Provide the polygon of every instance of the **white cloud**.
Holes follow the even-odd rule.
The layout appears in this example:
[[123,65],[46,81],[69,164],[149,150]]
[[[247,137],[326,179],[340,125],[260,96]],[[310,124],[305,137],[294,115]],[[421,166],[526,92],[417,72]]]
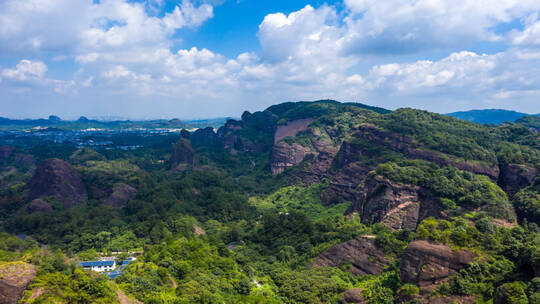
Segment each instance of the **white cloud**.
[[515,31],[510,34],[511,39],[511,43],[518,46],[532,47],[536,47],[540,46],[540,20],[538,20],[538,13],[536,13],[527,18],[526,23],[525,29],[522,31]]
[[[476,102],[502,106],[516,104],[529,109],[534,107],[539,97],[540,77],[535,67],[540,66],[540,52],[538,48],[538,18],[531,10],[540,9],[538,1],[489,0],[451,2],[440,0],[404,1],[345,0],[345,10],[339,13],[334,6],[307,7],[289,14],[277,13],[267,15],[260,24],[257,36],[261,46],[261,52],[249,51],[229,58],[209,49],[194,46],[172,52],[175,30],[186,27],[197,27],[213,16],[212,6],[206,1],[192,2],[185,0],[171,12],[158,14],[152,9],[162,9],[164,2],[160,0],[131,3],[124,0],[102,0],[96,5],[92,1],[42,0],[0,0],[0,52],[16,51],[45,53],[45,49],[64,61],[74,59],[77,70],[72,80],[51,80],[45,76],[47,69],[38,70],[37,61],[21,61],[16,67],[0,70],[3,79],[0,89],[24,78],[41,83],[41,89],[89,100],[93,105],[125,111],[127,102],[140,103],[141,109],[154,111],[158,117],[162,112],[198,110],[210,111],[198,116],[232,115],[246,108],[255,109],[286,100],[331,98],[352,101],[362,101],[392,108],[398,105],[440,109],[445,104],[452,110]],[[496,54],[479,54],[467,50],[466,43],[487,40],[507,43],[510,49]],[[524,30],[500,34],[494,33],[493,26],[517,19],[523,20]],[[71,11],[77,9],[73,16],[63,20],[49,20],[60,17],[58,10]],[[449,54],[438,60],[426,55],[435,49]],[[415,56],[401,57],[379,56],[383,53],[412,53],[417,52]],[[45,25],[48,19],[52,27]]]
[[76,56],[75,60],[78,62],[83,63],[87,63],[94,62],[99,58],[99,54],[94,52],[93,53],[89,53],[84,55],[80,55]]
[[24,81],[34,79],[42,79],[48,68],[43,62],[39,61],[21,60],[16,66],[15,68],[11,69],[6,69],[2,71],[1,75],[6,78],[14,80]]
[[496,41],[504,38],[493,31],[493,27],[502,22],[509,22],[530,13],[540,10],[540,2],[535,0],[503,0],[499,1],[487,0],[420,0],[416,1],[402,0],[344,0],[345,4],[351,13],[345,18],[348,29],[345,45],[345,52],[352,53],[391,54],[420,52],[433,49],[463,47],[476,41]]
[[304,8],[287,16],[281,13],[271,14],[266,16],[260,25],[258,35],[262,50],[262,57],[267,60],[273,62],[280,62],[289,59],[294,59],[318,56],[323,56],[323,58],[319,57],[319,61],[323,62],[330,55],[334,56],[339,47],[342,29],[335,25],[337,18],[336,12],[333,7],[325,6],[316,9],[309,5]]
[[373,67],[369,73],[369,77],[374,88],[382,88],[386,91],[390,89],[407,93],[423,90],[426,91],[435,87],[440,91],[442,86],[447,87],[463,87],[473,85],[483,81],[489,81],[490,77],[489,73],[495,68],[496,64],[495,62],[496,56],[479,55],[471,52],[462,51],[458,53],[453,53],[449,56],[437,62],[422,60],[413,63],[403,64],[387,64]]
[[[47,52],[74,56],[83,64],[95,54],[105,53],[103,59],[132,52],[132,54],[143,53],[140,57],[145,58],[157,48],[170,48],[172,44],[171,37],[175,31],[183,27],[194,27],[199,26],[206,20],[213,17],[213,7],[207,3],[195,6],[188,0],[181,1],[172,12],[166,14],[162,17],[151,16],[144,5],[149,3],[127,2],[127,0],[102,0],[96,3],[92,0],[5,0],[0,2],[0,52],[8,52],[21,54],[32,54],[42,52]],[[135,60],[136,55],[131,55],[131,60]]]

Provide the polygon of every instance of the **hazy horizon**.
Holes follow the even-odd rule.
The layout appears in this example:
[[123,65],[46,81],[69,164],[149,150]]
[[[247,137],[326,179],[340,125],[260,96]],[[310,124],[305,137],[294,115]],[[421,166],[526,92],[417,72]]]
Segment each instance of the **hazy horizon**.
[[[128,120],[137,121],[158,120],[162,119],[166,120],[179,119],[185,121],[210,120],[217,119],[240,119],[242,112],[237,115],[225,116],[201,117],[174,117],[172,116],[168,117],[164,116],[146,117],[129,117],[114,115],[94,115],[81,115],[75,116],[63,117],[54,113],[43,115],[45,116],[23,117],[14,117],[4,116],[0,115],[1,118],[6,118],[15,120],[34,119],[47,119],[51,116],[57,116],[64,121],[75,121],[82,117],[85,117],[91,120],[95,120],[107,122],[108,121],[115,121]],[[540,113],[523,112],[507,109],[484,108],[486,109],[478,109],[462,110],[458,111],[441,113],[436,111],[435,113],[446,115],[444,114],[450,114],[458,112],[480,111],[489,110],[493,110],[512,111],[529,115],[540,115]],[[252,112],[258,111],[262,111],[267,108],[255,110]],[[372,106],[374,105],[361,103],[365,105]]]

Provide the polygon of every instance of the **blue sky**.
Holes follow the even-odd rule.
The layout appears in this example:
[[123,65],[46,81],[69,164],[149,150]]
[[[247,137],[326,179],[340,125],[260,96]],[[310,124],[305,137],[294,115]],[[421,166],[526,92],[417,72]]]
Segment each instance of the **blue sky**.
[[532,113],[540,113],[540,2],[536,0],[342,0],[331,1],[179,0],[1,0],[0,5],[0,117],[44,117],[53,114],[69,119],[81,116],[118,116],[134,118],[180,117],[185,119],[224,116],[239,116],[243,110],[261,110],[270,105],[286,101],[328,99],[355,101],[388,108],[413,107],[442,113],[467,109],[503,108]]

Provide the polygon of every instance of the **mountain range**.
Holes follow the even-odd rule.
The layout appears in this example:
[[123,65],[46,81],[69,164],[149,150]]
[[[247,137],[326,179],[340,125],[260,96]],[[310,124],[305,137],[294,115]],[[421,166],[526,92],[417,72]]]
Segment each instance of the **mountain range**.
[[[28,147],[13,145],[0,147],[0,262],[0,285],[16,303],[276,303],[537,303],[540,298],[540,141],[535,116],[520,117],[518,121],[501,124],[480,124],[430,112],[406,108],[392,111],[360,104],[324,100],[313,102],[286,102],[252,113],[245,111],[239,119],[229,119],[217,130],[212,126],[183,131],[170,142],[155,140],[160,134],[128,135],[124,143],[141,147],[131,150],[80,147],[64,142],[60,145],[37,136]],[[77,266],[78,262],[113,256],[120,260],[130,256],[137,257],[113,279]]]
[[487,109],[483,110],[478,110],[462,111],[445,114],[447,115],[456,118],[482,124],[500,124],[506,122],[513,122],[521,118],[528,116],[538,117],[540,114],[531,114],[523,113],[515,111],[499,109]]

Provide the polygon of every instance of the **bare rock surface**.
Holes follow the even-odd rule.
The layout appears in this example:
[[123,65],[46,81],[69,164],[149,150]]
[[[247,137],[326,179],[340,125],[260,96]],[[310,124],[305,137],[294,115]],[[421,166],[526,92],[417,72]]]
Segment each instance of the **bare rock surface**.
[[365,237],[361,237],[336,245],[327,250],[317,257],[310,266],[331,267],[339,267],[344,264],[350,263],[350,267],[347,271],[359,276],[371,274],[372,275],[380,275],[382,272],[384,267],[388,266],[390,262],[385,256],[383,251],[376,247],[373,240]]
[[274,143],[276,143],[280,140],[286,137],[291,136],[296,136],[298,132],[304,131],[308,129],[309,124],[310,124],[315,120],[312,118],[308,118],[304,119],[300,119],[287,122],[285,125],[278,125],[275,132],[274,139]]
[[129,185],[121,183],[114,184],[113,191],[110,195],[105,202],[106,205],[116,208],[121,208],[125,207],[128,201],[136,195],[137,189]]
[[0,262],[0,304],[16,304],[22,296],[25,289],[34,280],[36,273],[36,266],[22,262]]
[[176,169],[180,165],[193,165],[195,157],[195,152],[191,144],[189,139],[183,137],[178,140],[178,142],[174,145],[172,154],[170,159],[171,169]]
[[478,256],[471,251],[465,250],[456,251],[451,249],[448,245],[432,243],[424,240],[417,240],[410,243],[404,253],[400,265],[400,277],[403,282],[415,284],[420,286],[421,290],[429,290],[435,285],[443,281],[450,276],[456,274],[460,270],[464,268]]
[[366,303],[363,298],[362,293],[363,290],[359,288],[354,288],[346,291],[342,296],[340,300],[340,304],[362,304]]
[[504,191],[510,195],[513,195],[519,191],[519,190],[528,186],[540,172],[535,168],[529,167],[524,165],[516,164],[510,164],[501,166],[501,172],[499,178],[498,184]]
[[406,229],[415,230],[419,218],[420,204],[419,187],[415,186],[392,182],[386,178],[376,177],[366,184],[366,197],[361,212],[363,221],[371,224],[379,222],[392,229]]
[[53,196],[60,200],[65,208],[70,208],[77,204],[87,201],[87,194],[86,189],[77,171],[69,164],[62,160],[53,158],[46,160],[39,165],[33,176],[28,183],[29,195],[30,200],[46,196]]
[[51,213],[53,210],[51,205],[43,200],[38,198],[39,199],[35,199],[29,203],[26,207],[27,212],[30,213],[40,212],[45,213]]
[[283,142],[279,142],[272,147],[271,162],[271,169],[273,174],[278,174],[283,172],[286,168],[294,166],[302,162],[302,161],[307,154],[312,152],[310,148],[307,148],[295,143],[293,145]]

